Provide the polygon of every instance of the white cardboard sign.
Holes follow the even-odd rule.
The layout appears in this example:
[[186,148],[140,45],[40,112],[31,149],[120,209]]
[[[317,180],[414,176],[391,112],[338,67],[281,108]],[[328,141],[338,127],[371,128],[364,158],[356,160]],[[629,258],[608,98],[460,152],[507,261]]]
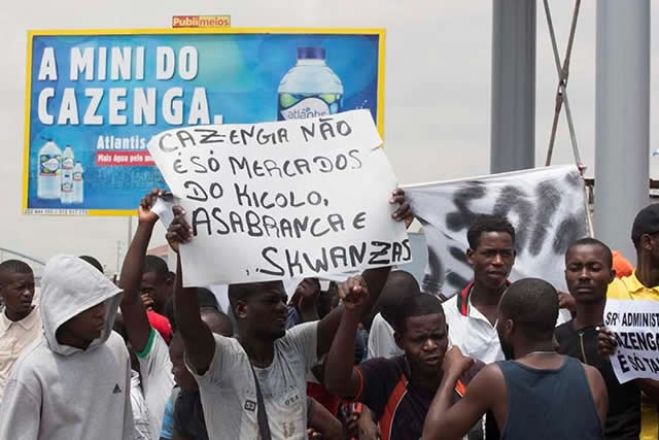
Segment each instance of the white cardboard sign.
[[184,285],[189,286],[261,281],[330,274],[365,268],[407,263],[411,260],[410,247],[403,224],[392,220],[390,215],[396,207],[389,204],[390,195],[397,185],[396,178],[382,149],[378,148],[382,143],[369,112],[364,109],[321,118],[254,124],[198,126],[169,130],[151,138],[148,148],[169,187],[186,213],[186,219],[194,232],[191,243],[181,246]]
[[617,348],[615,354],[611,356],[612,367],[620,383],[624,383],[637,378],[647,378],[659,380],[659,302],[655,301],[627,300],[614,300],[608,299],[605,314],[605,326],[613,332],[617,341]]

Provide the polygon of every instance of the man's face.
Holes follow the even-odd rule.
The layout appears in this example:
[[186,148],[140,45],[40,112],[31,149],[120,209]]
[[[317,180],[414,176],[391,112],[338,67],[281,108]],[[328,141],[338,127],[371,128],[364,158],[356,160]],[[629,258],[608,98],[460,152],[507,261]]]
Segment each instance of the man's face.
[[566,254],[566,262],[565,277],[568,289],[570,293],[578,303],[588,303],[605,301],[606,293],[609,283],[613,280],[615,273],[611,268],[607,261],[605,252],[601,246],[593,245],[580,245],[570,248]]
[[101,336],[105,323],[105,303],[103,302],[85,310],[64,323],[61,327],[65,329],[70,334],[77,338],[78,338],[87,343],[90,343]]
[[263,283],[263,290],[254,294],[246,301],[241,309],[241,314],[247,321],[250,331],[255,334],[267,339],[276,339],[284,336],[286,327],[287,315],[287,305],[286,307],[287,296],[282,285],[275,283]]
[[142,274],[141,289],[141,294],[150,297],[153,301],[153,307],[157,312],[162,313],[173,292],[172,283],[168,276],[155,272],[146,272]]
[[480,237],[478,245],[475,249],[469,249],[467,252],[468,261],[472,265],[474,273],[474,279],[481,285],[494,289],[503,287],[506,283],[515,261],[515,251],[511,236],[505,232],[483,232]]
[[448,331],[444,315],[439,313],[409,317],[405,321],[405,330],[401,333],[395,333],[396,342],[405,353],[408,360],[412,365],[425,374],[441,373],[442,364],[448,345]]
[[7,310],[7,316],[13,319],[21,319],[28,315],[33,307],[32,302],[34,295],[34,278],[32,273],[5,273],[0,276],[0,293]]
[[190,372],[189,372],[184,363],[184,345],[180,335],[175,334],[171,341],[169,348],[170,359],[172,364],[172,372],[176,384],[186,391],[194,391],[198,389],[198,384]]

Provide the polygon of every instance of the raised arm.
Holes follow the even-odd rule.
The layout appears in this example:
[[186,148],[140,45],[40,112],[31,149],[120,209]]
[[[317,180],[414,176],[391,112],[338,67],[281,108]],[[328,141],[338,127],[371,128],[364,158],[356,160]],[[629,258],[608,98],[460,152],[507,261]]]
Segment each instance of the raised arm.
[[[391,267],[381,267],[383,268],[369,269],[364,271],[362,275],[368,288],[369,295],[366,305],[362,311],[362,315],[360,319],[363,321],[368,317],[369,312],[377,301],[388,277]],[[320,358],[326,354],[329,349],[340,322],[343,309],[342,307],[337,307],[320,321],[318,325],[318,333],[317,353]],[[404,192],[400,189],[395,189],[389,202],[394,205],[398,205],[398,207],[392,215],[393,220],[405,222],[406,226],[410,225],[413,218],[409,204],[406,200]]]
[[123,263],[119,284],[124,291],[120,307],[123,317],[128,339],[136,352],[143,351],[148,341],[150,326],[143,303],[140,296],[140,287],[145,256],[154,226],[159,217],[150,210],[158,196],[162,195],[164,191],[155,189],[143,198],[138,209],[138,226]]
[[473,361],[461,355],[459,349],[453,347],[446,355],[444,373],[440,386],[430,407],[425,420],[422,436],[423,440],[450,440],[461,439],[493,405],[495,398],[501,394],[502,386],[505,393],[505,387],[502,374],[496,365],[492,364],[487,366],[480,371],[469,384],[463,397],[451,407],[451,401],[456,383],[460,377],[471,365]]
[[209,327],[202,321],[196,295],[193,288],[183,288],[182,283],[183,275],[179,250],[179,244],[191,241],[191,230],[184,217],[185,211],[179,206],[174,206],[174,219],[168,229],[167,238],[172,248],[177,254],[177,271],[174,296],[174,302],[175,318],[178,330],[183,340],[186,356],[197,374],[202,375],[208,370],[215,351],[215,342]]
[[330,348],[325,364],[324,384],[328,391],[341,397],[352,400],[359,394],[360,384],[360,376],[353,367],[355,339],[359,324],[363,314],[363,308],[367,305],[368,294],[366,285],[363,279],[359,277],[350,279],[340,287],[340,294],[343,299],[344,307],[339,326]]

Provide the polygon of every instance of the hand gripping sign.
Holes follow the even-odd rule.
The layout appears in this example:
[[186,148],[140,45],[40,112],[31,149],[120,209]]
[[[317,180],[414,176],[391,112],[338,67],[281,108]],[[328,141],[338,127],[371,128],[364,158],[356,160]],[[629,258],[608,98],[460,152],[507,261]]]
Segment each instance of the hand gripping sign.
[[611,356],[611,362],[615,373],[620,383],[639,378],[659,379],[659,301],[623,300],[611,300],[607,300],[605,315],[605,326],[613,332],[617,342],[617,348],[615,354]]

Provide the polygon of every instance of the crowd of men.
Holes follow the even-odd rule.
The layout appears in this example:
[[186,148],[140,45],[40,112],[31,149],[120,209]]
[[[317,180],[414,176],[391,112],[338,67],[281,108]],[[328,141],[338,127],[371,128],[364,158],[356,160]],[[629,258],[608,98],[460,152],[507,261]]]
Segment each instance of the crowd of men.
[[[508,280],[516,259],[514,227],[503,217],[479,215],[468,229],[466,257],[473,269],[473,278],[460,292],[443,292],[448,300],[421,292],[412,274],[389,268],[370,269],[338,285],[307,277],[289,298],[281,281],[235,284],[228,286],[229,309],[223,311],[211,290],[184,287],[180,255],[172,273],[163,259],[145,255],[158,217],[151,209],[161,192],[153,191],[142,200],[138,210],[138,227],[123,264],[118,285],[109,280],[94,257],[57,255],[46,263],[37,299],[32,268],[17,259],[0,262],[0,440],[139,439],[143,440],[270,439],[583,439],[658,439],[659,382],[644,378],[620,384],[609,361],[616,348],[616,338],[603,324],[606,299],[659,301],[659,203],[638,212],[630,234],[637,252],[635,270],[624,276],[615,272],[613,252],[596,238],[584,238],[572,243],[565,255],[566,293],[539,278]],[[183,209],[177,206],[166,236],[176,254],[180,245],[194,239]],[[401,190],[395,190],[390,203],[397,205],[393,219],[408,222],[412,214]],[[568,308],[573,319],[563,323],[559,318],[560,305]]]

